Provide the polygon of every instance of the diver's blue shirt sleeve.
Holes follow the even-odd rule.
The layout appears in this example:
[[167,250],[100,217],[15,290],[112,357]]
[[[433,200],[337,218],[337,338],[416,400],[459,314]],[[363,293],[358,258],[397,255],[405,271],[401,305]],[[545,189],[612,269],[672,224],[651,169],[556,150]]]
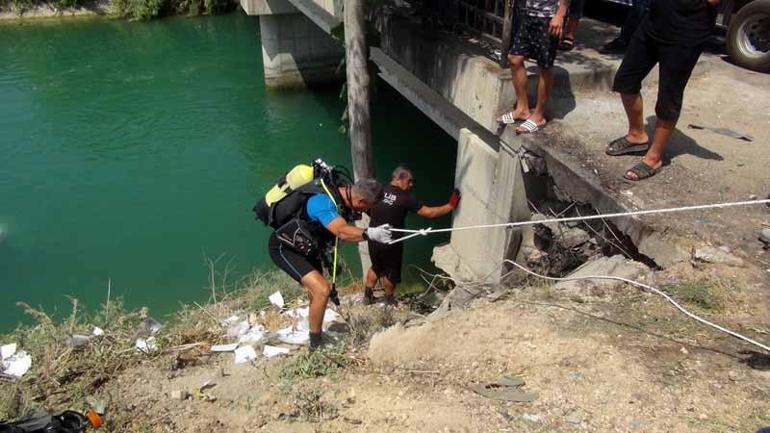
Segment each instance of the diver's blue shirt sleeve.
[[320,222],[325,228],[332,221],[340,216],[336,207],[332,200],[326,194],[315,194],[307,202],[306,208],[308,216],[310,220]]

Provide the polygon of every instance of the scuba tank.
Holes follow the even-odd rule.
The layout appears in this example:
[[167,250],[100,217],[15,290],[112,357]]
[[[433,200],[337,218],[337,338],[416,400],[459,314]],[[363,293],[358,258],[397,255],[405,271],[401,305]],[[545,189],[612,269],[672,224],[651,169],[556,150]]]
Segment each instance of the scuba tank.
[[318,179],[326,179],[331,182],[336,176],[334,176],[334,169],[320,158],[313,161],[312,166],[304,164],[297,165],[284,175],[280,177],[276,183],[256,204],[253,208],[257,219],[262,221],[266,226],[270,226],[276,229],[274,222],[274,210],[273,206],[302,187],[307,185]]

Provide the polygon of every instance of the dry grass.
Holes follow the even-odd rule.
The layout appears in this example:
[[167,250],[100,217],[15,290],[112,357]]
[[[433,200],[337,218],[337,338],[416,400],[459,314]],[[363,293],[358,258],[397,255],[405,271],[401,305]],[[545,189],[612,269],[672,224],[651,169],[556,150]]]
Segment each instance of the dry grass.
[[[145,307],[135,311],[126,311],[120,299],[114,299],[108,304],[102,305],[93,313],[87,313],[83,305],[73,298],[72,314],[58,322],[44,312],[21,303],[20,307],[35,320],[35,324],[22,326],[7,335],[0,336],[1,342],[15,342],[32,356],[33,366],[21,380],[0,377],[0,419],[18,419],[28,415],[38,408],[85,410],[87,406],[84,398],[97,394],[103,385],[116,377],[125,369],[148,360],[158,360],[181,368],[208,354],[210,344],[221,342],[223,332],[220,321],[233,314],[248,315],[269,306],[268,296],[277,290],[281,291],[288,305],[304,293],[294,281],[278,273],[255,273],[228,287],[212,278],[212,298],[216,297],[218,301],[205,304],[182,305],[177,313],[165,319],[163,328],[155,335],[158,350],[150,354],[139,353],[134,347],[136,339],[146,333],[142,324],[149,314]],[[90,336],[95,326],[105,329],[105,336],[92,338],[83,347],[73,347],[69,342],[73,334]],[[268,310],[264,320],[268,326],[280,326],[279,315]]]

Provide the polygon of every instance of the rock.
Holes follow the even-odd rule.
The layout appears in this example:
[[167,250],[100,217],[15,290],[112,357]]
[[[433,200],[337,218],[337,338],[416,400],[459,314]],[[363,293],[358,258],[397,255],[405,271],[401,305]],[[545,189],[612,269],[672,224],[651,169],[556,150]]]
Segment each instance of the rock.
[[770,228],[765,228],[760,231],[759,238],[760,241],[766,244],[770,244]]
[[521,419],[531,422],[536,423],[540,423],[543,419],[543,417],[538,415],[530,414],[525,414],[521,416]]
[[742,259],[731,254],[728,249],[716,248],[711,246],[696,247],[693,253],[693,258],[705,262],[715,264],[723,264],[731,266],[743,266],[744,263]]
[[586,231],[576,227],[567,229],[562,232],[560,242],[562,246],[568,249],[571,249],[590,241],[591,237]]
[[576,412],[573,412],[565,418],[565,421],[569,423],[574,425],[578,425],[582,424],[583,420],[582,416]]
[[187,391],[181,390],[172,390],[170,394],[170,398],[173,400],[180,400],[178,401],[186,400],[189,394],[188,395]]
[[[632,280],[640,280],[651,276],[651,272],[649,268],[641,263],[626,259],[621,255],[616,255],[611,257],[602,257],[598,259],[587,262],[571,273],[568,277],[603,276],[611,276],[620,277]],[[586,289],[589,296],[596,292],[600,292],[617,288],[625,284],[621,281],[605,279],[595,279],[593,280],[584,280],[566,281],[560,282],[554,286],[555,289],[568,291]]]
[[729,380],[733,381],[737,381],[738,379],[738,373],[734,371],[730,371],[729,370],[728,375]]
[[[531,221],[542,221],[552,219],[555,217],[549,217],[545,215],[538,213],[534,213],[532,216]],[[559,223],[553,222],[543,223],[543,225],[547,227],[555,233],[559,233]]]

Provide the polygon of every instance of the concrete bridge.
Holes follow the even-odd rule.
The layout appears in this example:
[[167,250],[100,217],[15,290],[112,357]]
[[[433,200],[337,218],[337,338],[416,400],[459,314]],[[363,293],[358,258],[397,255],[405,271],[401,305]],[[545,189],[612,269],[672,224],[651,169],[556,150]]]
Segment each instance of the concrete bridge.
[[[425,30],[425,24],[407,13],[384,13],[377,24],[382,36],[380,47],[371,49],[370,57],[379,68],[381,77],[457,141],[456,184],[463,192],[463,202],[454,215],[454,226],[501,223],[531,218],[527,199],[542,193],[545,183],[552,183],[563,199],[589,203],[602,212],[619,212],[627,209],[621,198],[607,193],[594,173],[590,172],[561,146],[551,146],[555,142],[568,143],[574,138],[554,124],[548,128],[551,132],[521,139],[508,129],[500,130],[495,118],[515,101],[510,70],[499,65],[501,46],[505,45],[505,26],[500,14],[505,1],[495,0],[498,15],[486,11],[482,30],[464,37]],[[339,81],[337,70],[345,54],[339,40],[342,36],[342,0],[240,0],[247,14],[259,17],[266,86],[278,88],[311,86]],[[503,272],[503,259],[516,257],[521,239],[519,231],[496,229],[481,231],[454,232],[449,245],[436,248],[433,258],[437,265],[454,277],[498,281]],[[552,111],[569,110],[575,106],[575,93],[589,95],[597,91],[608,91],[618,61],[601,59],[595,54],[579,51],[562,56],[556,67]],[[666,242],[637,219],[627,218],[614,222],[647,255],[655,257],[668,250]],[[462,0],[457,0],[460,7],[472,8]]]

